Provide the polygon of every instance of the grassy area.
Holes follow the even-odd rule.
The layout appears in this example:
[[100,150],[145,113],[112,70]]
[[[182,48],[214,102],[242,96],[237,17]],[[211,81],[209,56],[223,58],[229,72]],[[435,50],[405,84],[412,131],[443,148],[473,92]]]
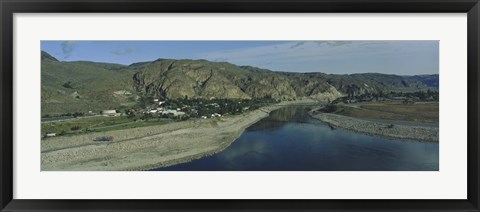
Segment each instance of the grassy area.
[[[42,120],[50,120],[55,122],[45,122],[41,124],[41,132],[43,136],[49,133],[54,133],[58,136],[81,134],[95,132],[101,132],[115,130],[142,127],[163,124],[174,121],[166,117],[173,118],[173,115],[149,114],[142,114],[142,110],[148,111],[152,108],[158,107],[158,103],[154,102],[153,98],[140,99],[143,107],[140,109],[136,108],[136,110],[128,116],[107,117],[101,116],[84,116],[84,113],[77,112],[73,114],[69,113],[65,114],[61,117],[53,116],[44,116]],[[215,99],[211,100],[199,99],[175,99],[173,100],[168,100],[161,106],[171,108],[184,108],[185,116],[180,119],[185,120],[192,116],[197,118],[202,116],[211,117],[212,114],[219,113],[223,116],[229,114],[240,114],[246,111],[254,110],[257,108],[277,102],[272,99],[233,100],[229,99]],[[71,119],[61,121],[62,118],[69,118]],[[77,116],[80,118],[72,118],[72,116]],[[131,110],[125,109],[126,113]],[[174,119],[181,120],[176,118]]]
[[44,123],[41,124],[41,129],[42,135],[48,132],[58,133],[56,135],[67,135],[107,131],[141,127],[164,124],[172,121],[168,120],[159,118],[151,118],[147,120],[137,120],[129,118],[125,116],[111,117],[96,116],[94,117],[87,117],[70,120],[67,121]]
[[380,119],[395,120],[410,121],[423,122],[434,123],[439,121],[439,106],[438,102],[432,102],[409,104],[403,104],[400,102],[383,102],[379,103],[378,102],[374,103],[366,103],[350,105],[336,105],[336,109],[333,113],[341,115],[349,116],[353,117],[371,119]]

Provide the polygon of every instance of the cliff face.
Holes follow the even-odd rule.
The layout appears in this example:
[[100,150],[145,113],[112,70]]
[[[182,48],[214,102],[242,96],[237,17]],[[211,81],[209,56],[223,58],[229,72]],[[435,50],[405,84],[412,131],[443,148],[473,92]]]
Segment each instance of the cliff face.
[[240,67],[227,63],[216,63],[205,61],[177,60],[158,60],[145,67],[133,76],[137,91],[146,95],[168,98],[236,98],[240,99],[263,98],[271,98],[281,100],[291,100],[301,97],[311,97],[321,99],[328,98],[333,99],[343,95],[322,79],[312,80],[303,79],[301,75],[297,75],[291,78],[287,75],[277,72],[251,67]]
[[213,98],[233,98],[246,99],[251,98],[232,82],[232,78],[225,74],[225,70],[236,69],[232,64],[226,67],[219,66],[218,64],[212,65],[205,61],[187,61],[165,60],[158,60],[144,67],[144,69],[134,74],[133,79],[136,89],[140,93],[151,96],[167,98]]

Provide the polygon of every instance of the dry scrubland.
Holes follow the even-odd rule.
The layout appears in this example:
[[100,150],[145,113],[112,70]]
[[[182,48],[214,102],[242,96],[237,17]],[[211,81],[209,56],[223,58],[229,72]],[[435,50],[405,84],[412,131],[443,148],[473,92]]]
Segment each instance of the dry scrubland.
[[418,102],[414,104],[404,104],[401,102],[378,102],[374,103],[363,103],[347,105],[339,105],[336,113],[334,114],[349,116],[358,118],[375,119],[398,120],[418,122],[431,123],[438,123],[439,119],[439,106],[438,102]]
[[[41,171],[54,170],[102,171],[107,170],[146,170],[186,162],[219,152],[227,147],[249,126],[263,118],[268,116],[271,111],[290,104],[313,103],[307,99],[303,101],[288,102],[266,107],[239,115],[212,119],[190,120],[182,122],[177,122],[163,125],[95,133],[82,135],[51,138],[42,140],[41,147]],[[101,136],[112,136],[116,139],[108,144],[92,140]]]
[[390,102],[386,103],[368,103],[348,105],[339,105],[334,113],[313,113],[311,116],[329,124],[332,126],[370,135],[378,135],[392,138],[413,140],[438,143],[439,141],[439,132],[438,123],[439,117],[438,102],[434,103],[419,103],[407,105],[396,102]]

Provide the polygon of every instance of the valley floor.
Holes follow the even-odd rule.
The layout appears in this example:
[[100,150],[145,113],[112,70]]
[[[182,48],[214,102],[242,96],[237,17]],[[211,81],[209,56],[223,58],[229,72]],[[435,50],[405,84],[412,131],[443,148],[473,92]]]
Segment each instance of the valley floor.
[[340,128],[370,135],[375,135],[405,140],[412,140],[439,143],[438,103],[421,103],[413,105],[404,105],[400,103],[373,103],[346,105],[339,105],[334,113],[323,113],[316,111],[311,112],[311,116],[324,122],[334,127]]
[[[171,123],[162,125],[110,131],[79,135],[50,138],[41,141],[41,171],[57,170],[59,171],[68,170],[86,171],[145,170],[172,165],[186,162],[219,152],[227,147],[249,126],[263,118],[268,116],[271,111],[292,104],[310,104],[315,102],[309,100],[285,102],[265,107],[239,115],[210,119],[198,119]],[[116,141],[110,142],[92,141],[96,138],[102,136],[113,136]]]

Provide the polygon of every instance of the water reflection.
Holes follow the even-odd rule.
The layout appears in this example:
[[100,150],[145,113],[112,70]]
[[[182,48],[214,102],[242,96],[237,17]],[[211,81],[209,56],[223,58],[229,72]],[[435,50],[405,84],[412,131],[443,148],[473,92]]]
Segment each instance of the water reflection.
[[271,112],[270,116],[254,124],[248,128],[248,131],[254,131],[271,130],[280,129],[285,125],[290,122],[296,122],[300,123],[305,122],[308,118],[308,114],[304,111],[308,111],[309,107],[287,107],[282,109]]
[[251,126],[233,144],[223,151],[217,154],[187,163],[159,169],[156,170],[215,171],[225,171],[229,170],[236,171],[385,171],[394,170],[425,171],[438,170],[438,144],[395,140],[359,134],[339,129],[332,129],[324,123],[309,117],[304,107],[289,107],[272,112],[270,116]]

